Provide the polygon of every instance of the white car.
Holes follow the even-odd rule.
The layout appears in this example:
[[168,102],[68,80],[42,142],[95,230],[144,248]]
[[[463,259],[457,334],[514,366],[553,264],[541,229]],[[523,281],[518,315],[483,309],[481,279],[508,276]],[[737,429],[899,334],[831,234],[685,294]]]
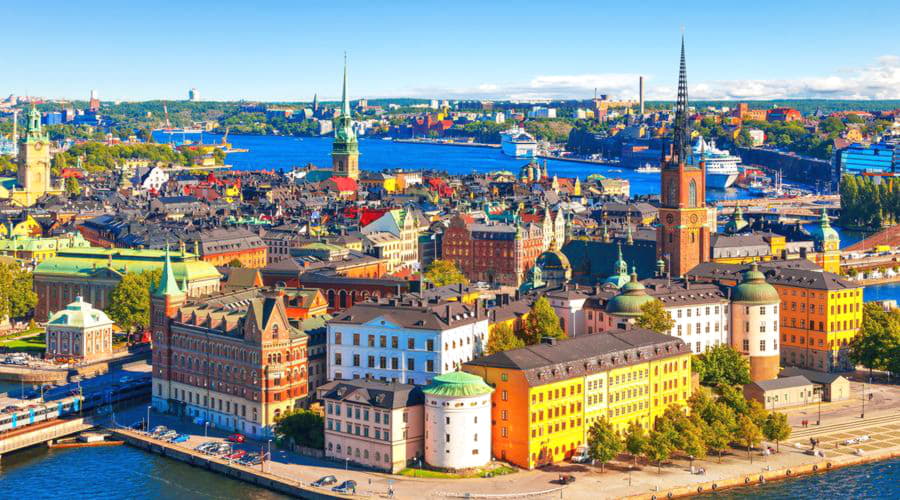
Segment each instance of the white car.
[[870,436],[866,435],[864,435],[857,438],[857,442],[860,443],[865,442],[870,440]]

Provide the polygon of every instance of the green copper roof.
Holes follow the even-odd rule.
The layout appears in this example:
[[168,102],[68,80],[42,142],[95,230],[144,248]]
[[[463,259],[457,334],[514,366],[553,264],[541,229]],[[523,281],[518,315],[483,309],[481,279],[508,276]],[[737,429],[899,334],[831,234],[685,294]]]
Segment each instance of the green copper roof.
[[446,397],[473,397],[491,393],[494,389],[487,385],[482,378],[472,374],[457,371],[440,375],[434,378],[431,384],[423,388],[423,392],[430,395]]
[[[45,260],[36,266],[34,275],[55,275],[88,277],[105,269],[111,269],[114,273],[121,274],[128,272],[142,272],[163,269],[165,252],[161,250],[139,249],[130,249],[90,247],[87,248],[60,250],[56,256]],[[171,265],[175,278],[180,282],[222,277],[212,264],[199,260],[194,254],[178,252],[171,256]]]
[[333,153],[358,153],[358,142],[355,133],[352,128],[352,117],[347,92],[347,58],[345,53],[344,64],[343,84],[342,97],[342,106],[341,113],[335,121],[336,123],[334,134]]
[[756,263],[754,262],[749,270],[744,272],[742,281],[733,288],[732,301],[735,302],[757,304],[765,304],[780,303],[780,298],[776,289],[771,285],[766,282],[765,275],[759,271]]
[[741,205],[737,205],[735,210],[732,215],[732,217],[729,221],[725,226],[725,231],[729,233],[735,233],[746,227],[748,224],[743,216],[743,212],[740,206]]
[[58,311],[51,316],[48,321],[48,325],[82,328],[89,328],[100,326],[112,325],[112,320],[101,310],[93,308],[90,303],[85,302],[81,296],[77,296],[75,301],[67,305],[65,309]]
[[630,281],[621,287],[621,293],[612,298],[607,304],[605,309],[607,313],[619,316],[634,317],[638,317],[643,314],[642,307],[646,304],[658,300],[647,294],[645,287],[637,279],[636,272],[632,272]]
[[837,232],[830,226],[830,222],[826,211],[823,207],[819,221],[819,225],[812,228],[809,231],[816,242],[833,241],[839,241],[840,238]]
[[155,295],[162,297],[183,294],[175,278],[171,262],[169,248],[167,243],[165,251],[165,260],[163,266],[161,279],[155,291]]

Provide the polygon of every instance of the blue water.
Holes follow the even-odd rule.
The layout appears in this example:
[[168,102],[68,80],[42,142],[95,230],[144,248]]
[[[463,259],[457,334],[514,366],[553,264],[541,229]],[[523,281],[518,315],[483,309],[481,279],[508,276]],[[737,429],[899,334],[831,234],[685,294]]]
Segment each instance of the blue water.
[[730,499],[756,499],[760,498],[792,500],[809,499],[900,499],[900,458],[888,461],[878,462],[841,469],[832,472],[783,481],[768,483],[764,485],[736,489],[704,496]]
[[[359,145],[360,153],[359,163],[362,169],[376,171],[399,168],[410,170],[435,170],[455,174],[506,170],[516,173],[530,160],[517,159],[504,155],[499,148],[452,146],[411,143],[401,143],[373,138],[362,138]],[[331,166],[332,138],[303,138],[278,136],[229,135],[229,140],[234,148],[247,148],[250,152],[229,154],[225,162],[241,170],[272,169],[276,170],[308,165]],[[579,177],[583,180],[590,174],[600,174],[608,177],[629,179],[632,196],[659,193],[659,174],[642,174],[612,166],[548,160],[548,174],[563,177]],[[748,198],[746,191],[734,188],[726,191],[708,191],[707,196],[708,200]],[[201,137],[204,143],[221,142],[221,135],[205,133]],[[158,142],[169,142],[166,135],[156,132],[154,136]],[[199,134],[187,134],[187,140],[198,141]],[[176,143],[183,139],[179,133],[172,136]]]

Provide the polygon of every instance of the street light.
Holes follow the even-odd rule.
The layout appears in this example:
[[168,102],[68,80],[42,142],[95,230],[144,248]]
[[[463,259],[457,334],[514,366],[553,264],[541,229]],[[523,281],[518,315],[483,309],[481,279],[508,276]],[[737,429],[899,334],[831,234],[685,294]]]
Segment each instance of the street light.
[[151,428],[150,425],[150,411],[152,406],[148,404],[147,409],[147,420],[146,418],[147,424],[146,430],[149,434]]
[[[271,462],[271,444],[272,440],[270,439],[269,438],[268,442],[267,461]],[[269,467],[269,473],[271,470],[269,465]]]
[[207,438],[208,436],[208,432],[209,422],[207,419],[204,423],[204,437]]
[[865,381],[863,381],[862,386],[862,398],[861,396],[862,403],[861,418],[865,418]]
[[823,393],[823,389],[824,388],[820,387],[815,391],[818,395],[818,409],[817,426],[821,426],[821,408]]

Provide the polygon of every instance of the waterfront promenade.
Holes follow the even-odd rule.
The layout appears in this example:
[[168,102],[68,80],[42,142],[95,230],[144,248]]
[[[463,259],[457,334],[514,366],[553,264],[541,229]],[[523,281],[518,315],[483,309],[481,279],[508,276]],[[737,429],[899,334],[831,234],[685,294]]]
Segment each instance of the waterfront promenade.
[[[564,463],[532,471],[521,470],[512,474],[491,478],[444,479],[412,478],[357,469],[347,464],[313,458],[278,449],[272,443],[272,461],[254,469],[290,484],[306,485],[325,475],[335,475],[340,482],[349,479],[357,481],[359,496],[386,497],[389,486],[398,498],[585,498],[664,498],[670,490],[674,496],[697,492],[697,487],[709,492],[714,482],[719,489],[743,484],[750,477],[750,484],[757,484],[761,474],[768,482],[784,477],[789,469],[792,476],[813,472],[814,465],[820,474],[830,468],[837,468],[874,459],[886,459],[900,454],[900,410],[891,406],[898,391],[894,386],[880,394],[881,404],[871,404],[863,420],[856,410],[859,399],[837,404],[824,410],[822,427],[794,427],[794,435],[780,446],[780,452],[766,457],[757,449],[752,452],[752,463],[744,449],[734,449],[725,454],[720,463],[715,456],[692,461],[695,468],[705,468],[705,474],[691,474],[689,457],[676,456],[665,462],[658,474],[656,465],[640,461],[632,470],[630,457],[624,454],[606,466],[606,471],[601,473],[600,467]],[[192,435],[189,441],[178,445],[154,443],[187,453],[203,441],[223,441],[228,432],[209,429],[170,416],[152,413],[151,426],[164,425]],[[130,423],[145,418],[146,408],[141,407],[117,416],[119,423]],[[810,437],[816,437],[825,451],[824,459],[807,454]],[[789,410],[790,420],[797,423],[815,409],[812,405]],[[562,473],[575,475],[577,481],[561,489],[551,482]],[[862,435],[870,436],[869,441],[852,447],[842,445],[843,441]],[[248,442],[238,448],[259,452],[267,448],[268,443]],[[862,457],[856,454],[857,449],[862,450]],[[776,443],[764,443],[774,448]]]

